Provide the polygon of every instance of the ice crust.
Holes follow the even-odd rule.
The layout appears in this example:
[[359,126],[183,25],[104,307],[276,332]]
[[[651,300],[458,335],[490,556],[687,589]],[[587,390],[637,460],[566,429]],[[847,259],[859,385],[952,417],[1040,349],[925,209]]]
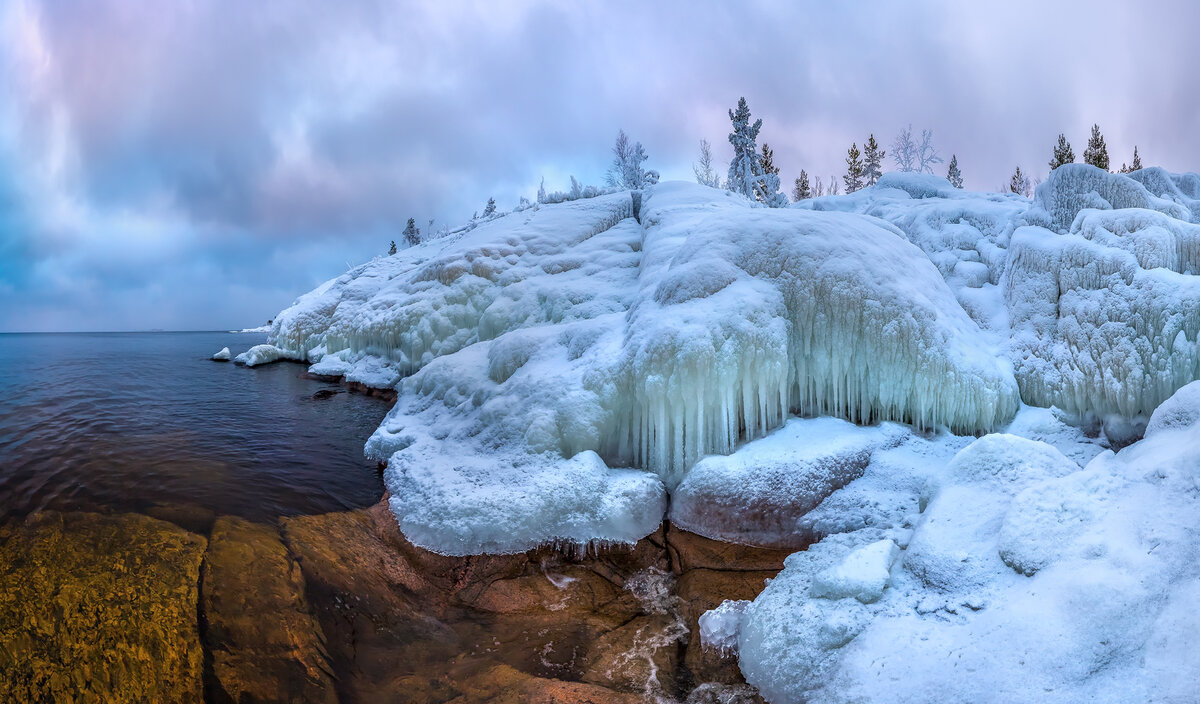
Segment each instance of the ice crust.
[[223,347],[221,350],[211,356],[211,359],[215,361],[229,361],[231,358],[231,350],[227,347]]
[[270,344],[261,344],[252,347],[245,352],[238,354],[233,360],[250,367],[271,363],[284,359],[298,359],[295,354]]

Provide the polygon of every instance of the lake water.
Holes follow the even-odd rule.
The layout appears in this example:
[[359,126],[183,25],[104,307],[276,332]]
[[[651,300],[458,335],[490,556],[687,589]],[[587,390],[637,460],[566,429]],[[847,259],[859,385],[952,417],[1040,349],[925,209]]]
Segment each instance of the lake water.
[[[227,345],[234,354],[265,341],[265,335],[218,332],[152,333],[0,334],[0,518],[22,515],[40,509],[145,512],[153,509],[234,515],[265,522],[278,516],[329,512],[369,506],[379,501],[384,489],[376,465],[363,457],[363,444],[388,411],[387,401],[345,391],[338,385],[300,378],[305,366],[285,362],[253,369],[210,361],[209,356]],[[321,388],[339,392],[327,399],[312,398]]]

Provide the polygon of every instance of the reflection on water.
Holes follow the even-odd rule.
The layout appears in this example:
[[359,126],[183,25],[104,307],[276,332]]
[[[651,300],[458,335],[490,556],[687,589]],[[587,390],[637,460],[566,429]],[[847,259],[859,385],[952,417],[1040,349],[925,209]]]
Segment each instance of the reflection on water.
[[227,345],[236,352],[263,341],[263,335],[218,333],[139,333],[131,334],[0,334],[0,479],[0,516],[22,515],[37,509],[120,511],[147,511],[155,507],[186,507],[194,512],[237,515],[254,520],[274,520],[277,516],[319,513],[367,506],[377,501],[384,491],[376,468],[362,457],[362,444],[386,413],[387,403],[357,394],[339,393],[317,400],[312,394],[331,385],[299,377],[302,366],[285,363],[251,370],[208,360],[209,355]]

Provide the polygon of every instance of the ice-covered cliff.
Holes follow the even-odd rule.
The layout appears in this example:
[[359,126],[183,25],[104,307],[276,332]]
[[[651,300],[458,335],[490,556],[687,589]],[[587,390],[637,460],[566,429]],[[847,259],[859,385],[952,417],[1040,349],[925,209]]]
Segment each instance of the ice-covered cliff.
[[[367,443],[367,454],[384,462],[392,512],[412,542],[441,553],[517,552],[549,542],[583,546],[633,542],[657,529],[663,518],[709,538],[770,547],[806,546],[759,598],[711,612],[700,624],[720,648],[739,650],[742,672],[772,701],[925,701],[932,690],[961,701],[1132,698],[1167,701],[1200,685],[1200,672],[1174,655],[1196,586],[1182,567],[1194,563],[1199,434],[1195,405],[1200,368],[1200,177],[1147,169],[1126,176],[1073,164],[1055,170],[1033,198],[959,191],[937,177],[893,173],[858,193],[769,210],[724,191],[679,183],[522,210],[361,266],[303,296],[275,319],[270,345],[244,355],[246,364],[280,358],[307,360],[312,371],[397,390],[397,403]],[[944,664],[953,658],[986,677],[962,678]]]

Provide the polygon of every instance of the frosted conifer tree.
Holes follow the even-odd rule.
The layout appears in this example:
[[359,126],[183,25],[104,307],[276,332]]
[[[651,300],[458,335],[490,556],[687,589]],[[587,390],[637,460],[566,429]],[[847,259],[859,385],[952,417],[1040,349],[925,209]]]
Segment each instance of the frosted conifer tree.
[[780,168],[773,163],[773,149],[765,141],[762,147],[762,158],[761,163],[764,174],[775,173],[777,176],[780,172]]
[[1129,170],[1131,172],[1139,170],[1143,168],[1137,146],[1135,145],[1133,156],[1133,160]]
[[606,185],[618,188],[636,190],[658,182],[658,172],[643,170],[642,165],[648,158],[640,142],[632,143],[624,131],[619,130],[613,149],[613,160],[605,177]]
[[1107,171],[1109,168],[1109,158],[1104,138],[1101,134],[1098,124],[1094,124],[1092,128],[1088,144],[1083,156],[1085,163],[1092,165]]
[[808,175],[806,171],[802,169],[800,177],[795,180],[795,184],[793,192],[793,201],[796,202],[812,197],[812,192],[810,188]]
[[420,240],[420,231],[415,225],[415,219],[410,217],[402,234],[409,245],[412,246],[419,244]]
[[487,203],[483,212],[482,217],[486,218],[490,217],[495,214],[496,210],[496,204],[494,198],[490,197]]
[[388,252],[389,256],[397,254],[397,246],[394,240],[391,240]]
[[961,172],[959,168],[956,155],[952,155],[952,160],[950,162],[946,178],[954,188],[963,189],[963,180]]
[[1064,164],[1074,163],[1075,157],[1072,147],[1066,139],[1064,134],[1058,134],[1058,141],[1053,151],[1053,155],[1049,164],[1051,171]]
[[764,173],[756,141],[762,122],[761,118],[750,124],[750,112],[744,97],[741,97],[736,109],[728,112],[734,129],[729,135],[729,140],[734,149],[734,157],[730,165],[726,181],[727,189],[760,201],[771,207],[786,207],[787,199],[779,190],[779,179],[776,173]]
[[698,161],[693,164],[693,168],[696,179],[699,184],[715,188],[720,188],[720,178],[715,170],[712,156],[710,143],[703,138],[700,143],[700,156]]
[[1029,195],[1029,181],[1027,177],[1022,171],[1019,164],[1010,180],[1009,189],[1012,193],[1027,196]]
[[845,160],[847,165],[847,172],[843,177],[847,194],[855,192],[863,187],[863,178],[864,168],[863,163],[860,157],[860,152],[856,143],[852,143],[852,146],[848,149],[847,156]]
[[886,155],[885,151],[881,150],[872,133],[864,146],[863,153],[863,175],[866,186],[873,186],[882,175],[881,162]]
[[546,196],[547,196],[544,184],[544,176],[540,183],[537,195],[537,203],[546,203]]
[[912,138],[912,124],[901,130],[891,146],[893,159],[897,165],[897,169],[902,172],[912,172],[916,170],[917,158],[917,147]]

